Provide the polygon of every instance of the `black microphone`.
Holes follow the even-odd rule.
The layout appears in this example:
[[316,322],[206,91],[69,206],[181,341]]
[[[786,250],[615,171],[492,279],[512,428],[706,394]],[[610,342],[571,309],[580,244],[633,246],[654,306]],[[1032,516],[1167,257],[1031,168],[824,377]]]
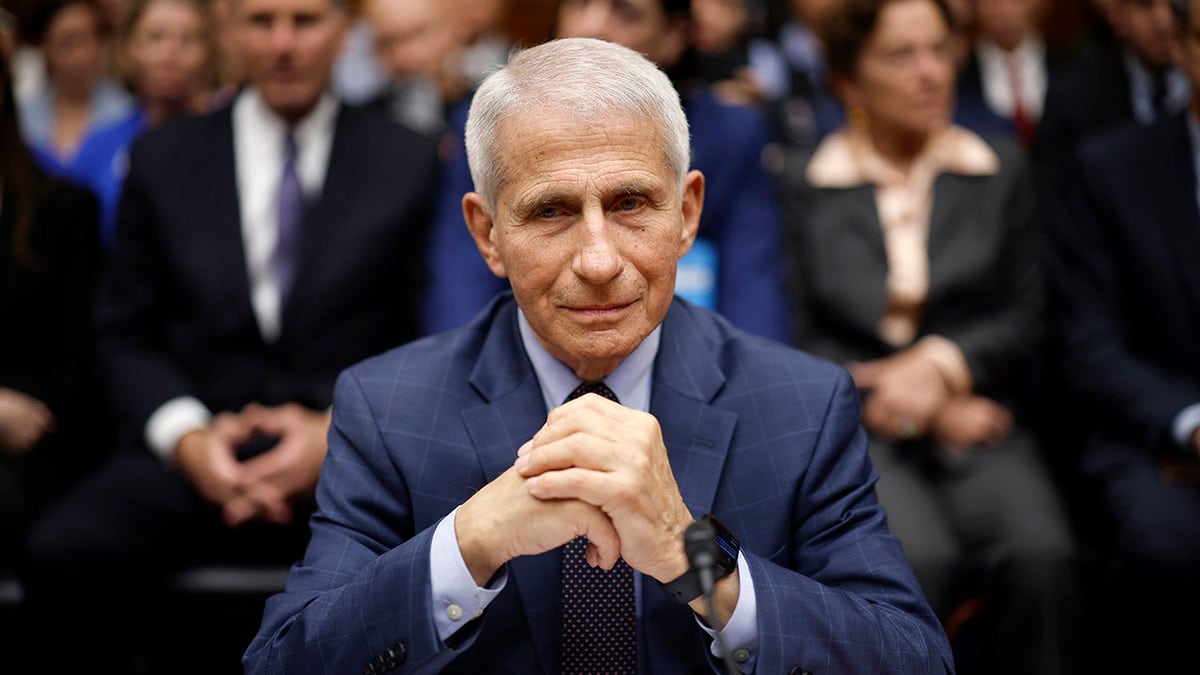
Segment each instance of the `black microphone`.
[[723,628],[717,616],[713,594],[716,561],[719,550],[714,527],[702,519],[688,526],[683,536],[685,553],[692,569],[696,571],[702,592],[705,598],[708,611],[708,622],[717,633],[716,640],[728,675],[739,675],[740,672],[724,642],[721,632]]

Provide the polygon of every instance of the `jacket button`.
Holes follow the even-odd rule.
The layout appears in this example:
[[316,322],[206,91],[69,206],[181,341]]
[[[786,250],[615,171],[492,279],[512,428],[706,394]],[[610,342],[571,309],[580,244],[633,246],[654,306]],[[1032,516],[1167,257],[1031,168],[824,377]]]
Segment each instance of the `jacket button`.
[[807,671],[803,670],[799,667],[795,667],[790,671],[789,675],[813,675],[812,671]]
[[397,642],[392,647],[392,651],[395,653],[398,665],[403,663],[406,659],[407,654],[405,645],[401,642]]
[[367,663],[363,668],[363,675],[377,675],[377,669],[373,663]]

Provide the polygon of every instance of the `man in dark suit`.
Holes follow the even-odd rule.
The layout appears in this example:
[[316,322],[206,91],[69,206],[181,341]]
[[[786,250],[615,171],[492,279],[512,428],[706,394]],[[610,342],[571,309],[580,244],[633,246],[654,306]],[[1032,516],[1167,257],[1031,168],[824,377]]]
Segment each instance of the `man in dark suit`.
[[[1056,285],[1060,305],[1058,331],[1062,342],[1063,374],[1084,410],[1086,439],[1083,472],[1095,481],[1113,528],[1115,553],[1123,564],[1120,592],[1129,605],[1109,614],[1128,650],[1129,665],[1142,672],[1200,672],[1200,653],[1194,640],[1200,629],[1200,350],[1200,270],[1194,262],[1200,247],[1197,165],[1200,160],[1200,97],[1193,96],[1189,110],[1146,127],[1123,127],[1084,145],[1067,205],[1068,216],[1057,229]],[[1194,89],[1200,86],[1200,0],[1172,0],[1178,23],[1171,44]]]
[[1098,45],[1095,52],[1063,69],[1054,86],[1048,89],[1043,116],[1038,126],[1035,144],[1037,157],[1056,166],[1070,159],[1075,148],[1087,135],[1133,120],[1143,124],[1180,112],[1187,104],[1189,93],[1187,78],[1174,67],[1168,47],[1171,25],[1169,0],[1111,0],[1107,11],[1116,41]]
[[[320,482],[309,550],[289,578],[289,590],[269,601],[262,628],[245,657],[247,672],[555,672],[683,673],[711,671],[721,654],[758,672],[947,673],[953,669],[945,637],[928,608],[875,499],[853,383],[843,370],[734,328],[717,315],[672,298],[676,267],[697,234],[705,177],[688,168],[688,125],[668,77],[632,50],[595,39],[565,39],[524,51],[482,85],[473,101],[466,134],[471,170],[480,191],[464,197],[467,225],[489,268],[513,286],[473,321],[453,333],[419,341],[358,365],[339,378],[328,454]],[[719,515],[722,557],[711,615],[690,571],[681,536],[695,517]]]
[[30,606],[47,641],[68,633],[81,642],[78,657],[120,671],[128,640],[146,641],[125,619],[148,617],[139,593],[170,569],[225,554],[291,561],[299,555],[306,535],[302,514],[311,497],[325,449],[334,380],[341,368],[416,335],[416,298],[428,198],[436,170],[435,142],[406,131],[373,112],[341,106],[328,91],[331,67],[345,34],[345,8],[336,0],[240,0],[235,7],[235,33],[249,82],[230,108],[167,126],[134,145],[119,214],[117,242],[97,303],[100,350],[125,449],[42,521],[32,533],[26,582]]

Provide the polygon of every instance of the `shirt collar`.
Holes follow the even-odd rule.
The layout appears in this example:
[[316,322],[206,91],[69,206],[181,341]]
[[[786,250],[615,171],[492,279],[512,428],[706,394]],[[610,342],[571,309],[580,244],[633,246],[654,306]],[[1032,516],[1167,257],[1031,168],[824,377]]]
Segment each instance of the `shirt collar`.
[[[611,389],[624,407],[645,412],[649,410],[652,368],[660,345],[662,327],[660,323],[629,356],[622,360],[615,370],[604,379],[605,384]],[[553,410],[562,404],[570,393],[580,384],[580,380],[569,367],[549,354],[537,338],[523,311],[518,309],[518,325],[521,339],[539,382],[547,410]]]
[[992,60],[1002,64],[1010,58],[1023,66],[1034,65],[1045,58],[1046,49],[1044,41],[1039,35],[1029,34],[1011,51],[1004,50],[993,42],[985,40],[977,41],[976,50],[982,60]]
[[[904,175],[881,155],[862,133],[847,129],[843,129],[828,136],[816,150],[806,172],[806,177],[811,185],[818,188],[851,188],[869,184],[884,186],[905,183]],[[977,176],[993,175],[999,171],[999,158],[986,142],[972,132],[961,127],[952,125],[935,135],[916,159],[915,164],[931,163],[935,171]]]
[[[270,134],[281,146],[289,128],[287,123],[267,106],[259,91],[253,87],[248,87],[239,94],[234,106],[238,109],[234,114],[240,114],[258,130]],[[290,129],[299,147],[304,148],[307,142],[320,135],[331,134],[337,111],[337,99],[327,90],[308,114]]]

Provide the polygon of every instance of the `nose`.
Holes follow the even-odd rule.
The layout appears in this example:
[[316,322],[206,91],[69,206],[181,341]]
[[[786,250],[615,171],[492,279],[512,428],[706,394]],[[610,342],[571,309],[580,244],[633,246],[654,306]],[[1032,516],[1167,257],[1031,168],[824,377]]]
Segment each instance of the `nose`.
[[927,83],[940,85],[943,81],[948,79],[951,66],[948,62],[946,56],[934,49],[919,51],[917,57],[917,71],[921,80]]
[[573,261],[573,270],[578,277],[593,285],[604,285],[616,279],[622,273],[624,262],[615,238],[614,226],[609,223],[601,208],[586,209],[576,224],[579,239],[579,247]]
[[271,32],[271,46],[278,52],[283,52],[290,51],[295,41],[296,32],[294,22],[286,17],[273,22]]

